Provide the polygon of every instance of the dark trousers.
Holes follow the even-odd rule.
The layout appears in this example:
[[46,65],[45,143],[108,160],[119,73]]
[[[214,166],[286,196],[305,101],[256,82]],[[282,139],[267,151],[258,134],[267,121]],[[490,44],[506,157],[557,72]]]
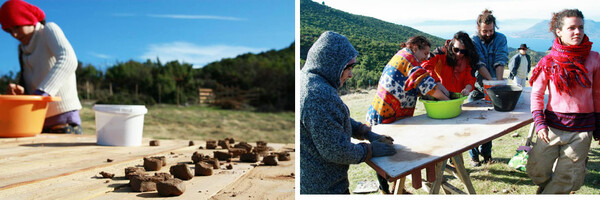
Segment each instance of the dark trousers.
[[387,194],[391,193],[390,192],[389,189],[389,185],[387,179],[386,179],[378,174],[377,173],[377,177],[380,187],[379,185],[379,189],[386,193]]
[[474,148],[468,151],[472,159],[477,160],[479,160],[477,156],[481,155],[485,158],[487,157],[491,157],[492,141],[488,141],[490,142],[485,143],[480,146]]

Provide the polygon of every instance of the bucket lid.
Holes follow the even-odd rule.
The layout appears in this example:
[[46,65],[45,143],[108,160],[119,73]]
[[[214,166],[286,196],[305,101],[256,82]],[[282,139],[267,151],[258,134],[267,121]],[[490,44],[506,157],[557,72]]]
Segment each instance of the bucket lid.
[[111,113],[118,114],[137,115],[146,114],[148,110],[147,109],[144,105],[118,105],[100,104],[96,104],[93,106],[93,110],[101,112]]
[[482,82],[486,85],[504,85],[508,84],[508,79],[504,79],[502,80],[483,80]]

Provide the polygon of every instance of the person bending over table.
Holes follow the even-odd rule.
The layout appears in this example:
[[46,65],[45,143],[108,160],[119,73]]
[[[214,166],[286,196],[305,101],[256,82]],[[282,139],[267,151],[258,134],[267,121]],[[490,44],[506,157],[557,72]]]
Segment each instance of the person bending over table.
[[[448,91],[443,87],[441,83],[437,83],[420,64],[429,56],[431,44],[424,36],[416,36],[408,39],[407,42],[402,44],[402,49],[398,51],[385,67],[378,84],[377,93],[371,103],[366,115],[366,120],[371,126],[390,123],[400,119],[413,116],[418,95],[429,95],[441,100],[448,100]],[[380,188],[384,194],[390,194],[389,187],[387,180],[381,176],[377,175],[380,184]]]
[[[309,50],[306,62],[300,74],[300,194],[349,194],[348,168],[350,164],[357,164],[368,160],[372,157],[389,156],[396,153],[395,149],[392,144],[393,140],[388,136],[383,136],[372,132],[370,127],[352,119],[348,108],[338,95],[338,90],[346,80],[352,77],[352,70],[356,63],[357,52],[346,37],[328,30],[321,35]],[[367,139],[371,142],[355,144],[351,142],[351,137],[363,140]]]
[[476,80],[472,73],[472,68],[475,68],[478,61],[478,57],[471,39],[467,33],[461,31],[454,34],[452,39],[446,41],[445,46],[436,48],[429,60],[424,61],[422,65],[436,81],[441,83],[449,92],[455,93],[459,93],[467,97],[473,89]]
[[[508,61],[508,51],[507,40],[505,35],[495,30],[497,27],[496,18],[492,15],[492,11],[486,9],[477,17],[477,34],[472,36],[472,39],[479,57],[479,62],[475,76],[477,79],[474,90],[470,93],[469,101],[474,101],[484,98],[484,89],[483,80],[503,80],[504,67]],[[474,148],[469,151],[471,158],[471,163],[474,167],[479,166],[483,163],[493,163],[492,154],[492,140],[479,146]],[[479,158],[480,154],[484,159],[481,163]]]

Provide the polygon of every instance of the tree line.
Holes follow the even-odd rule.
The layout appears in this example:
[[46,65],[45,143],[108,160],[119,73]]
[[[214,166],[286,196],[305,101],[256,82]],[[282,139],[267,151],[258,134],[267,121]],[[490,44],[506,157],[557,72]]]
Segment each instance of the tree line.
[[[252,109],[259,111],[294,111],[294,42],[289,47],[279,50],[271,50],[257,54],[249,53],[211,63],[201,68],[193,68],[192,64],[173,61],[163,63],[158,59],[154,61],[149,59],[144,62],[133,61],[119,62],[103,71],[92,65],[79,62],[76,72],[79,98],[93,100],[97,103],[116,104],[143,104],[151,106],[158,103],[163,104],[171,104],[186,105],[199,103],[199,88],[209,88],[213,90],[215,99],[214,104],[223,108]],[[5,91],[9,82],[18,82],[19,73],[11,72],[0,77],[0,91]]]

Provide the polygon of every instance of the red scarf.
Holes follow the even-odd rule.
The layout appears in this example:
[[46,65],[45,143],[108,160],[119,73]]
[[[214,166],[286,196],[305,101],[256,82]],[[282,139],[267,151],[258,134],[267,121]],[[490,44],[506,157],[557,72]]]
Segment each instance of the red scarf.
[[585,34],[583,41],[578,45],[565,46],[560,43],[559,38],[556,38],[552,47],[551,53],[540,60],[539,65],[533,70],[532,77],[529,84],[532,85],[543,69],[545,75],[548,79],[552,80],[559,93],[565,92],[572,95],[571,88],[576,86],[578,84],[586,88],[591,86],[591,82],[586,75],[588,72],[585,68],[584,64],[590,52],[593,43],[589,41],[589,38]]

